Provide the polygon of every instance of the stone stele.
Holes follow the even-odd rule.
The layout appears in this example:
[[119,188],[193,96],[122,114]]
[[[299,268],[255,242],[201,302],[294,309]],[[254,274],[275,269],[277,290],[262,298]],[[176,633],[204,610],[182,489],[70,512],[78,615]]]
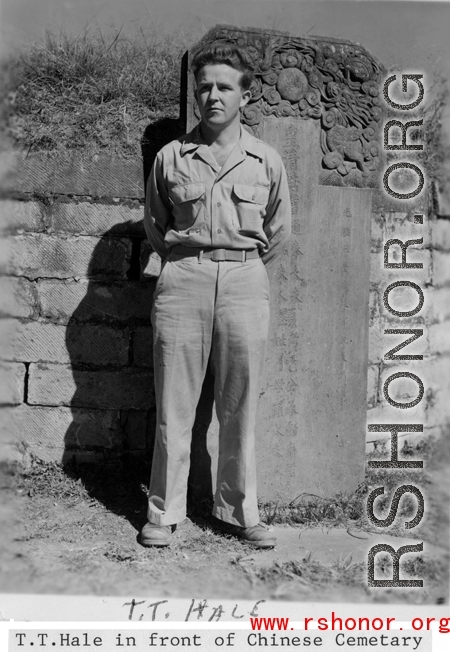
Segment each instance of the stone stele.
[[[246,50],[254,64],[256,79],[252,87],[252,99],[242,112],[242,125],[278,150],[288,173],[293,217],[293,233],[287,248],[268,270],[271,283],[271,331],[258,415],[257,450],[258,492],[262,501],[292,502],[305,492],[325,497],[355,489],[364,477],[368,343],[370,238],[372,193],[379,185],[381,117],[380,86],[383,69],[362,46],[343,40],[315,37],[297,37],[269,30],[216,26],[185,55],[185,118],[188,132],[200,119],[194,96],[195,81],[189,68],[196,50],[213,41],[231,41]],[[208,447],[215,466],[218,423],[213,420],[208,435]]]

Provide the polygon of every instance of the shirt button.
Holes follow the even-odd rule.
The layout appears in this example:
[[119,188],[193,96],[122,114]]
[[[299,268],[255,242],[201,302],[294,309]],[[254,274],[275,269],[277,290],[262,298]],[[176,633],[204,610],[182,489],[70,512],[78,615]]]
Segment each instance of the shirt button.
[[223,231],[221,229],[217,229],[217,233],[219,234]]
[[219,202],[217,202],[217,207],[220,207],[221,205],[221,203]]

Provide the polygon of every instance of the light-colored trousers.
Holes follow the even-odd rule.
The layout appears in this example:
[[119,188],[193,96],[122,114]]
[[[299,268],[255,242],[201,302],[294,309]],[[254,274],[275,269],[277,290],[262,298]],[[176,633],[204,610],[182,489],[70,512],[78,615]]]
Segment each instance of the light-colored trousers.
[[204,258],[201,262],[195,257],[182,258],[171,253],[164,265],[155,290],[152,318],[154,334],[154,364],[157,416],[156,436],[149,492],[148,521],[158,525],[177,524],[186,517],[186,502],[191,440],[197,405],[210,356],[215,377],[215,406],[220,427],[217,486],[213,514],[221,520],[244,527],[251,527],[259,522],[256,487],[255,422],[269,326],[269,283],[264,265],[260,259],[251,259],[244,263],[231,261],[215,262]]

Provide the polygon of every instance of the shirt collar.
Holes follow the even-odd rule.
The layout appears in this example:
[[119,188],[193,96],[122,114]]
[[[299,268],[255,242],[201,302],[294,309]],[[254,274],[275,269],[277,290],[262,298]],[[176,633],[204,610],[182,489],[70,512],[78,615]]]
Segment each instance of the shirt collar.
[[[241,133],[239,143],[238,143],[243,153],[246,152],[263,160],[262,144],[241,125]],[[207,146],[201,135],[198,124],[193,130],[184,136],[181,146],[180,154],[183,155],[189,151],[193,151],[202,146]]]

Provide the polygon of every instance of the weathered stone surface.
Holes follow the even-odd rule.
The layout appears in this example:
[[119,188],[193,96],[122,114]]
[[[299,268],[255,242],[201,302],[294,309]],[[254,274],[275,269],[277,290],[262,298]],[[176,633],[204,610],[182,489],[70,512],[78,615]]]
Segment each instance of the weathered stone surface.
[[[381,309],[381,315],[386,328],[396,327],[399,328],[414,328],[416,324],[420,324],[425,320],[431,305],[430,297],[424,283],[419,279],[410,279],[408,274],[397,279],[399,281],[410,281],[414,283],[422,290],[423,300],[422,308],[416,312],[420,305],[421,301],[421,296],[418,290],[408,285],[397,286],[391,289],[387,296],[387,300],[390,310],[385,306],[383,298],[385,290],[391,283],[386,283],[382,288],[380,305]],[[398,312],[415,312],[413,316],[399,316],[392,313],[391,310]]]
[[129,258],[131,251],[131,243],[127,240],[112,238],[80,237],[69,237],[64,239],[56,236],[38,235],[21,235],[0,239],[0,273],[25,276],[29,278],[48,277],[68,278],[77,277],[108,276],[112,278],[124,278],[129,265]]
[[431,288],[427,288],[427,293],[430,306],[429,316],[431,321],[441,322],[450,319],[450,283],[448,286],[440,289]]
[[153,367],[153,348],[152,344],[153,332],[151,327],[142,327],[136,329],[133,334],[133,364],[137,366],[146,367]]
[[384,330],[379,320],[369,328],[369,354],[368,359],[369,363],[376,363],[382,358],[384,353],[387,349],[389,343],[388,336],[384,336]]
[[128,365],[129,347],[129,332],[127,328],[115,329],[109,327],[93,325],[71,325],[67,327],[40,321],[22,322],[15,320],[0,320],[0,354],[4,359],[17,361],[30,362],[46,361],[61,363],[88,363],[98,365]]
[[0,361],[0,405],[18,405],[22,403],[24,399],[24,386],[26,371],[25,364],[11,363]]
[[313,123],[295,122],[291,119],[280,125],[268,121],[262,139],[274,145],[283,156],[288,173],[293,211],[293,231],[288,252],[270,271],[272,306],[272,326],[266,365],[267,373],[266,392],[259,408],[258,431],[265,432],[259,454],[260,476],[266,496],[278,495],[286,500],[304,491],[330,496],[339,487],[346,491],[362,478],[364,445],[361,435],[365,426],[367,399],[367,371],[370,227],[371,199],[369,190],[319,186],[315,170],[319,167],[319,134]]
[[435,358],[429,366],[429,370],[427,374],[426,384],[430,405],[433,408],[428,411],[426,424],[429,426],[442,426],[450,423],[450,404],[449,400],[450,390],[450,356],[446,355],[442,355]]
[[56,449],[61,457],[65,449],[110,448],[121,446],[123,441],[123,431],[120,426],[119,419],[119,414],[117,410],[86,410],[74,408],[56,407],[35,407],[23,405],[17,408],[2,409],[3,416],[1,430],[10,434],[21,444],[32,452],[43,447]]
[[450,284],[450,256],[448,253],[439,251],[433,251],[433,282],[436,288],[442,287]]
[[31,231],[36,232],[43,231],[45,227],[43,206],[35,201],[22,201],[7,199],[0,199],[0,233],[14,233],[20,231]]
[[0,278],[0,316],[7,316],[23,318],[31,318],[37,316],[37,299],[34,284],[24,278],[9,277],[5,276]]
[[372,218],[371,229],[371,252],[381,252],[384,241],[384,225],[382,220],[375,213]]
[[[384,241],[391,239],[399,239],[405,242],[408,240],[423,239],[423,244],[412,245],[408,250],[411,251],[429,246],[430,240],[431,226],[435,224],[428,218],[427,214],[422,213],[419,207],[415,205],[414,210],[410,207],[409,212],[400,211],[388,211],[384,213]],[[415,214],[422,214],[422,224],[415,221]]]
[[434,324],[429,327],[430,348],[432,352],[439,354],[450,353],[450,320],[443,322]]
[[432,240],[433,246],[443,251],[450,252],[450,219],[442,220],[444,219],[434,220],[432,227]]
[[367,403],[369,408],[375,406],[377,402],[379,387],[379,369],[377,365],[371,365],[368,369],[368,376],[367,399]]
[[151,371],[131,368],[123,368],[117,371],[109,370],[75,370],[67,366],[57,365],[31,364],[29,374],[29,385],[28,402],[32,405],[42,405],[107,408],[112,409],[149,409],[154,405],[153,382],[153,375]]
[[[414,263],[421,263],[424,267],[407,269],[397,268],[384,268],[384,255],[380,252],[371,254],[371,261],[370,280],[384,291],[385,287],[391,283],[401,280],[408,280],[416,283],[422,285],[430,283],[432,276],[432,260],[430,250],[418,249],[414,246],[408,247],[407,262]],[[401,252],[398,246],[393,246],[390,251],[389,262],[396,263],[401,263]]]
[[70,320],[77,322],[93,321],[100,322],[128,322],[134,319],[150,322],[154,284],[129,281],[109,283],[98,281],[81,280],[77,281],[55,280],[39,280],[36,287],[39,299],[40,309],[42,316],[65,324]]
[[3,193],[35,193],[45,196],[59,194],[89,196],[97,198],[105,197],[142,199],[144,196],[142,163],[137,158],[125,159],[103,155],[87,156],[83,154],[67,152],[58,156],[41,154],[27,154],[18,152],[11,152],[2,154],[4,161],[3,168],[4,174],[1,180]]
[[144,236],[143,219],[143,207],[131,208],[121,204],[106,204],[82,202],[78,203],[56,202],[51,207],[50,213],[51,227],[54,232],[93,235],[103,235],[112,229],[115,235],[137,235]]

